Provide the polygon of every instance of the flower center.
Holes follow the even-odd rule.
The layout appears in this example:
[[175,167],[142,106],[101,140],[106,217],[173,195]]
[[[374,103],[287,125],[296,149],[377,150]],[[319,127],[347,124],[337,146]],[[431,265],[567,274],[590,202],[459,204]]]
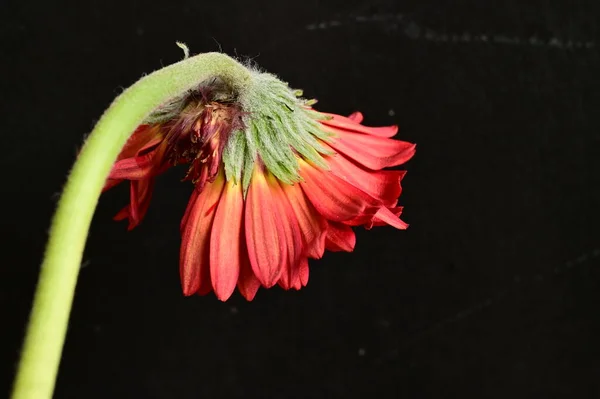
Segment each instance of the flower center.
[[163,124],[162,130],[165,134],[165,140],[167,144],[165,155],[166,160],[174,165],[181,164],[190,164],[189,168],[184,180],[190,180],[200,191],[207,182],[213,182],[218,173],[222,158],[223,150],[233,130],[240,129],[242,126],[240,109],[233,103],[227,102],[207,101],[204,95],[200,99],[192,97],[177,118],[171,120]]

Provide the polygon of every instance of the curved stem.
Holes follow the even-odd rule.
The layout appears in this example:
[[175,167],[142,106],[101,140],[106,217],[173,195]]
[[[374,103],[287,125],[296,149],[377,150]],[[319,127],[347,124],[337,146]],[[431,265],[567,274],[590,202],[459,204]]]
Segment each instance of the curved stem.
[[12,394],[13,399],[35,398],[44,399],[52,397],[82,256],[92,217],[104,184],[120,150],[136,127],[159,105],[197,86],[201,81],[218,76],[240,93],[251,82],[250,72],[243,66],[228,56],[218,53],[208,53],[195,56],[164,68],[142,78],[116,98],[100,119],[87,139],[69,176],[52,222],[49,239],[41,269],[21,358]]

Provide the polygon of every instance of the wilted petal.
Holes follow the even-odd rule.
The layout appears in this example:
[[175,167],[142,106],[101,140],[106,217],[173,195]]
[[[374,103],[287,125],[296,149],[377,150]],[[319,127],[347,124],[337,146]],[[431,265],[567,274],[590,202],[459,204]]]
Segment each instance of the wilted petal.
[[327,227],[327,223],[323,216],[319,214],[307,199],[299,184],[290,185],[288,184],[281,184],[286,197],[290,204],[298,222],[305,247],[305,255],[317,259],[322,257],[325,249],[325,238]]
[[398,229],[406,229],[409,225],[400,219],[399,218],[402,212],[403,207],[396,207],[391,209],[385,208],[380,208],[373,218],[372,223],[369,227],[376,226],[389,225]]
[[245,228],[246,242],[251,265],[254,273],[264,286],[269,288],[276,284],[281,274],[283,265],[286,260],[287,252],[284,236],[285,232],[282,225],[282,219],[286,216],[280,214],[276,201],[272,194],[273,186],[277,184],[271,176],[267,176],[256,167],[247,193],[245,213]]
[[348,118],[349,119],[354,122],[360,124],[364,118],[362,113],[357,111],[349,115]]
[[251,301],[253,300],[261,284],[257,277],[255,275],[252,269],[248,255],[247,247],[244,239],[242,238],[240,242],[242,255],[240,267],[240,272],[237,286],[239,291],[246,300]]
[[374,198],[380,200],[385,206],[395,206],[397,200],[401,193],[401,187],[400,183],[406,172],[404,171],[391,170],[375,171],[367,170],[348,159],[343,154],[335,154],[326,158],[332,173],[368,194]]
[[117,160],[138,156],[141,151],[160,142],[160,137],[159,130],[156,126],[144,125],[140,125],[129,138],[119,154]]
[[279,284],[285,289],[290,289],[292,282],[298,278],[299,266],[300,259],[306,251],[305,246],[306,246],[296,213],[287,196],[283,188],[286,184],[282,183],[278,184],[277,183],[272,186],[272,195],[278,210],[277,214],[281,215],[281,225],[284,235],[281,237],[287,250],[287,257],[283,263]]
[[387,167],[399,165],[408,161],[415,153],[415,144],[402,141],[384,138],[357,133],[347,132],[339,130],[333,130],[337,137],[333,138],[329,144],[337,151],[342,153],[355,160],[366,167],[373,170],[379,170]]
[[218,299],[225,301],[231,296],[237,284],[242,256],[248,256],[243,254],[240,245],[240,237],[243,237],[242,224],[244,204],[241,185],[235,184],[232,180],[226,183],[217,209],[212,228],[210,242],[210,270],[212,286]]
[[114,164],[109,176],[109,179],[120,180],[136,180],[145,179],[151,176],[155,166],[154,159],[157,150],[154,150],[144,155],[130,158],[121,159]]
[[303,287],[307,285],[308,281],[309,273],[309,268],[308,259],[305,257],[300,260],[298,267],[298,271],[294,279],[291,283],[289,287],[299,291]]
[[120,179],[107,179],[104,186],[102,190],[102,192],[104,192],[116,186],[122,182],[124,181]]
[[126,165],[116,166],[121,161],[127,159],[133,159],[146,151],[159,144],[161,140],[160,132],[158,128],[147,125],[140,125],[127,141],[119,154],[108,178],[103,188],[103,192],[106,191],[124,181],[127,177],[117,176],[112,173],[121,168]]
[[363,226],[368,230],[375,226],[380,226],[389,225],[398,229],[405,230],[409,225],[399,219],[399,217],[402,211],[403,207],[395,207],[389,208],[385,207],[381,207],[376,213],[375,215],[362,215],[353,219],[342,222],[345,224],[352,226]]
[[326,248],[331,251],[336,252],[343,251],[348,252],[352,252],[355,246],[356,242],[356,237],[354,232],[350,227],[340,223],[329,223],[326,240]]
[[200,190],[194,189],[192,192],[188,201],[188,205],[185,210],[184,214],[180,223],[180,233],[183,234],[183,232],[185,225],[186,225],[190,215],[193,208],[192,204],[194,204],[196,200],[200,193]]
[[131,197],[129,218],[130,220],[130,229],[138,225],[145,215],[149,206],[152,189],[154,185],[154,180],[153,180],[133,181],[129,184],[131,188],[130,193],[130,199]]
[[355,187],[349,183],[329,172],[321,170],[311,166],[305,162],[301,161],[300,174],[304,180],[300,184],[304,192],[318,212],[323,215],[326,219],[337,222],[351,219],[360,215],[368,214],[373,215],[381,204],[379,201],[374,199],[363,191]]
[[197,293],[206,294],[212,289],[210,277],[210,258],[209,254],[211,229],[219,200],[224,187],[224,179],[221,173],[213,183],[206,185],[203,191],[198,195],[196,199],[188,204],[188,217],[182,232],[182,242],[180,254],[180,274],[183,292],[187,296]]
[[130,204],[117,213],[113,218],[113,219],[118,221],[128,219],[129,221],[128,230],[131,230],[139,224],[147,212],[149,206],[154,185],[154,179],[145,179],[147,180],[133,181],[130,182]]
[[299,268],[299,277],[302,288],[303,287],[307,285],[309,277],[309,267],[308,260],[309,259],[305,258],[301,261]]
[[381,137],[392,137],[398,132],[398,126],[395,125],[382,127],[370,127],[361,125],[363,117],[361,113],[356,112],[347,117],[334,114],[324,113],[322,114],[332,117],[332,119],[319,121],[323,124],[336,129],[342,129],[349,132],[354,132]]

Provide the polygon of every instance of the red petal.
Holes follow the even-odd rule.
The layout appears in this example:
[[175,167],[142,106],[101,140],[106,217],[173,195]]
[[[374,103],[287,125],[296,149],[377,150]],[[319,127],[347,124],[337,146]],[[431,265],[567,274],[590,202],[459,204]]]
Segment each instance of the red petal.
[[305,255],[314,258],[321,258],[325,249],[325,238],[327,226],[327,222],[308,201],[299,184],[291,185],[282,183],[281,186],[297,219],[305,247]]
[[129,205],[127,205],[118,212],[113,218],[113,220],[118,221],[119,221],[123,220],[129,217]]
[[[103,192],[119,184],[124,180],[137,180],[146,179],[150,177],[155,176],[165,171],[171,165],[163,162],[165,151],[168,143],[164,142],[162,144],[146,154],[133,157],[119,159],[113,166],[103,189]],[[153,138],[151,141],[153,147],[160,142],[160,138]],[[144,147],[139,151],[143,151]]]
[[300,273],[299,271],[301,286],[306,286],[308,282],[309,276],[309,268],[308,259],[304,258],[300,264]]
[[196,202],[195,201],[200,193],[200,191],[195,188],[194,189],[191,194],[188,202],[188,206],[187,206],[181,221],[180,224],[180,233],[183,234],[183,230],[189,218],[191,211],[194,207],[190,205]]
[[112,179],[108,178],[106,182],[104,188],[103,186],[102,192],[104,192],[116,186],[122,182],[124,181],[121,179]]
[[370,127],[361,125],[362,118],[362,114],[358,113],[353,113],[350,117],[346,117],[339,115],[327,113],[322,113],[334,118],[327,120],[319,120],[323,124],[329,126],[335,129],[341,129],[348,131],[356,132],[374,136],[385,137],[392,137],[398,132],[398,126],[395,125],[382,127]]
[[400,183],[406,172],[402,171],[393,170],[375,171],[367,170],[351,161],[341,154],[335,154],[326,158],[332,173],[348,182],[376,199],[381,200],[385,206],[395,206],[402,190]]
[[385,167],[400,165],[408,161],[415,154],[415,144],[402,141],[366,135],[358,133],[354,133],[333,129],[333,131],[337,136],[329,143],[331,147],[370,169],[379,170]]
[[283,183],[273,185],[272,194],[273,198],[278,210],[277,212],[281,217],[281,226],[284,234],[281,238],[284,240],[284,244],[287,249],[287,257],[283,264],[279,284],[286,290],[290,288],[292,284],[298,277],[300,257],[306,252],[305,247],[305,242],[299,222],[294,209],[286,195],[283,186],[290,186]]
[[298,290],[307,285],[309,276],[309,266],[307,258],[302,258],[298,266],[299,270],[297,277],[291,286],[291,288]]
[[125,180],[123,179],[132,180],[138,180],[150,177],[151,176],[155,165],[155,161],[156,149],[147,154],[140,156],[131,158],[127,158],[117,161],[113,166],[108,179]]
[[356,242],[356,238],[355,234],[351,228],[343,224],[339,223],[329,223],[328,232],[327,230],[326,246],[328,250],[335,252],[343,251],[348,252],[352,252],[355,246]]
[[188,296],[197,292],[202,295],[208,293],[212,288],[210,280],[210,258],[209,254],[210,244],[210,235],[217,205],[223,189],[224,180],[221,172],[214,183],[208,184],[196,198],[189,202],[186,212],[188,216],[182,232],[182,243],[180,253],[180,276],[184,295]]
[[[161,137],[163,136],[157,134],[157,135],[153,137],[139,149],[135,155],[138,156],[143,155],[143,154],[153,150],[155,146],[160,145],[158,144],[164,143],[164,137]],[[167,144],[164,144],[164,146],[163,150],[167,150]]]
[[231,296],[237,284],[240,268],[241,258],[240,237],[242,233],[243,198],[241,184],[235,185],[231,179],[226,185],[217,208],[212,228],[210,242],[210,270],[212,286],[218,299],[225,301]]
[[402,212],[403,207],[398,207],[390,209],[384,207],[380,208],[373,218],[372,225],[375,226],[389,225],[398,229],[406,229],[409,225],[400,219],[399,218]]
[[359,124],[363,121],[363,117],[364,118],[362,113],[357,111],[358,112],[354,112],[348,116],[348,120],[349,119],[354,122]]
[[390,209],[386,207],[381,207],[376,214],[371,216],[365,215],[346,221],[343,223],[352,226],[363,226],[367,229],[370,229],[374,226],[380,226],[389,225],[398,229],[406,229],[409,225],[398,218],[402,211],[403,207],[394,207]]
[[260,282],[253,272],[248,255],[247,247],[245,241],[242,236],[241,243],[240,242],[242,255],[240,267],[240,272],[238,282],[238,289],[245,299],[249,301],[253,300],[260,286]]
[[309,165],[305,161],[300,161],[301,166],[299,171],[301,176],[304,180],[300,185],[306,195],[319,213],[323,215],[326,219],[334,221],[342,221],[351,219],[358,216],[368,214],[373,216],[381,203],[364,192],[336,176],[330,172],[321,170]]
[[130,184],[130,196],[129,219],[130,223],[128,228],[131,229],[140,222],[140,217],[142,208],[140,206],[140,202],[144,199],[143,192],[140,192],[140,188],[148,187],[148,184],[146,184],[141,187],[138,181],[131,181]]
[[247,195],[245,213],[245,232],[250,262],[255,275],[265,287],[269,288],[276,284],[282,272],[282,267],[286,261],[287,253],[284,236],[285,232],[282,226],[282,219],[285,215],[278,214],[278,207],[273,196],[273,187],[277,184],[271,176],[266,177],[257,165],[254,171]]
[[137,226],[141,222],[148,210],[154,185],[154,179],[144,179],[146,180],[131,181],[130,186],[130,204],[117,213],[112,219],[119,221],[120,220],[129,219],[128,230],[131,230]]
[[[159,137],[159,130],[158,126],[140,125],[131,135],[123,147],[117,159],[119,160],[126,158],[135,157],[144,147],[148,147],[148,143]],[[157,144],[156,140],[154,144]]]

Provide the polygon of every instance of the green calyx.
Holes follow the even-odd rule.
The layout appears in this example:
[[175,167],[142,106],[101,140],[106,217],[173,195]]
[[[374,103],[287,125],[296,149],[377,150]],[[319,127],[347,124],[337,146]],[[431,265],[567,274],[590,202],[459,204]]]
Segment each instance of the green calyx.
[[252,172],[256,162],[261,162],[267,170],[283,183],[292,184],[301,180],[298,171],[298,157],[301,157],[319,167],[326,169],[327,166],[321,155],[331,153],[320,144],[320,140],[327,141],[330,135],[321,129],[319,122],[324,116],[306,107],[315,102],[299,98],[302,94],[302,90],[293,90],[286,84],[273,75],[251,70],[252,77],[251,82],[237,97],[243,114],[243,129],[233,132],[224,150],[223,157],[227,180],[232,179],[236,182],[242,182],[245,193],[249,185]]

